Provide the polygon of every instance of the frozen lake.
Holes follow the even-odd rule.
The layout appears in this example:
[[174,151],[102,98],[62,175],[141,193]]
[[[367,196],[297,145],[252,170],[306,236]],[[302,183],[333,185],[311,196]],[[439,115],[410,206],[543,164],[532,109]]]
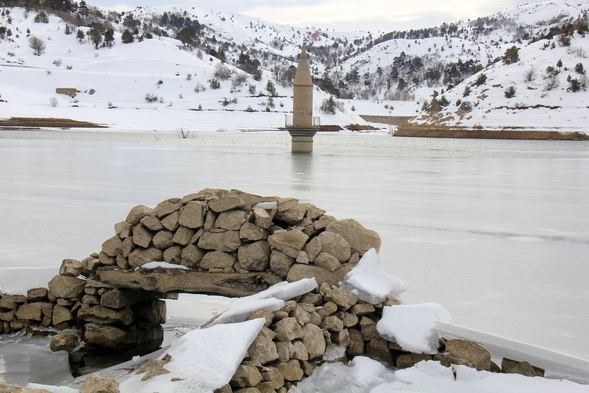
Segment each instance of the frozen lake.
[[264,195],[292,196],[315,204],[338,218],[354,218],[380,233],[382,240],[381,261],[408,284],[409,290],[402,299],[407,303],[437,301],[453,314],[455,323],[583,357],[589,358],[589,175],[589,143],[576,142],[405,139],[374,135],[316,135],[314,155],[291,155],[289,134],[269,133],[193,133],[189,139],[179,139],[174,133],[122,134],[58,131],[43,133],[0,132],[0,290],[13,291],[46,284],[64,258],[84,258],[114,233],[113,224],[124,219],[135,204],[153,205],[166,198],[185,195],[207,187],[233,188]]

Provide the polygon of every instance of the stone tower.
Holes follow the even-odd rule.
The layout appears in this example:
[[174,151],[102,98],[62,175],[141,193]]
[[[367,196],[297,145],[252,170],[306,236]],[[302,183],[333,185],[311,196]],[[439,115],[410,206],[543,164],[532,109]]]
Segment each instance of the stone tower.
[[299,59],[298,65],[293,84],[293,128],[310,129],[313,127],[313,84],[309,66],[309,56],[303,46]]
[[293,111],[292,124],[287,124],[287,128],[291,136],[292,148],[292,153],[311,153],[313,150],[313,137],[319,128],[314,124],[313,111],[313,84],[309,64],[309,56],[303,46],[299,59],[299,61],[293,84]]

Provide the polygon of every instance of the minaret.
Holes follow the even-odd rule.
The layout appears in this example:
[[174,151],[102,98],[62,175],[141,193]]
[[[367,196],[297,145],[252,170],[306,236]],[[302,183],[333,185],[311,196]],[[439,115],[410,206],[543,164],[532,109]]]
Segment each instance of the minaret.
[[313,150],[313,138],[319,127],[314,125],[313,116],[313,84],[309,64],[309,57],[303,45],[301,52],[297,69],[293,83],[293,113],[292,124],[286,126],[291,136],[292,147],[291,151],[294,153],[311,153]]
[[309,56],[303,46],[299,59],[298,65],[293,84],[293,128],[311,129],[313,125],[313,84],[309,66]]

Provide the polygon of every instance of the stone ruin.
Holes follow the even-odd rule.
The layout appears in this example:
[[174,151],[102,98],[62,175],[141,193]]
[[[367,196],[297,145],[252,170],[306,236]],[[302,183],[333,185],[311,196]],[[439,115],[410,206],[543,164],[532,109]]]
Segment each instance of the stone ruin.
[[[164,299],[173,297],[180,292],[223,295],[233,297],[254,294],[278,282],[314,277],[319,284],[316,290],[288,301],[280,311],[255,311],[249,318],[266,318],[265,327],[250,347],[247,355],[229,384],[217,391],[223,393],[285,392],[326,361],[326,352],[331,344],[345,349],[334,360],[345,360],[358,355],[369,356],[387,365],[400,368],[409,367],[422,360],[439,360],[444,364],[463,364],[482,370],[513,372],[534,376],[544,374],[542,370],[523,362],[503,361],[501,368],[493,363],[488,352],[477,344],[462,340],[441,340],[438,354],[414,354],[379,336],[376,327],[385,306],[399,304],[398,299],[390,298],[379,304],[369,304],[344,288],[340,282],[368,249],[381,247],[378,233],[364,227],[355,220],[338,220],[313,205],[291,198],[263,197],[234,190],[205,189],[197,193],[163,201],[153,208],[141,205],[132,208],[125,220],[115,225],[115,235],[103,243],[102,250],[81,261],[66,258],[47,288],[30,289],[26,296],[1,293],[0,299],[0,334],[20,331],[57,333],[50,344],[53,350],[72,350],[82,342],[89,348],[146,353],[159,347],[162,342],[166,311]],[[155,359],[147,368],[165,369],[165,361]],[[154,261],[165,262],[146,269]]]
[[[316,277],[319,282],[336,283],[355,265],[366,250],[380,247],[380,238],[376,232],[366,229],[354,220],[337,220],[321,209],[293,198],[263,197],[235,190],[206,189],[197,193],[163,201],[154,208],[141,205],[132,208],[125,220],[115,225],[115,235],[102,244],[102,250],[80,261],[69,259],[63,260],[58,274],[48,283],[48,287],[28,290],[27,296],[2,294],[0,298],[0,333],[9,333],[25,329],[32,332],[50,328],[58,330],[75,329],[86,346],[107,349],[131,349],[143,347],[143,352],[157,347],[162,343],[166,311],[163,299],[172,297],[179,292],[222,295],[233,297],[253,294],[283,280],[294,281],[306,277]],[[159,260],[179,268],[142,269],[142,265]],[[77,341],[70,336],[66,343],[54,343],[55,350],[70,347]]]

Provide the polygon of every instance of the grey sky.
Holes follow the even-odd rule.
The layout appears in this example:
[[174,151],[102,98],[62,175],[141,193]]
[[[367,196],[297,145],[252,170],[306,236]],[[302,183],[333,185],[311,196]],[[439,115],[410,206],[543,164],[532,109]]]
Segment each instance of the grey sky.
[[486,16],[500,10],[508,9],[518,4],[536,2],[540,0],[421,0],[417,1],[403,0],[250,0],[246,1],[226,0],[89,0],[88,3],[113,8],[133,8],[137,6],[156,6],[174,4],[179,1],[186,5],[205,6],[244,14],[277,23],[332,29],[339,31],[369,30],[373,32],[399,30],[432,26],[462,19],[474,19],[481,16]]

